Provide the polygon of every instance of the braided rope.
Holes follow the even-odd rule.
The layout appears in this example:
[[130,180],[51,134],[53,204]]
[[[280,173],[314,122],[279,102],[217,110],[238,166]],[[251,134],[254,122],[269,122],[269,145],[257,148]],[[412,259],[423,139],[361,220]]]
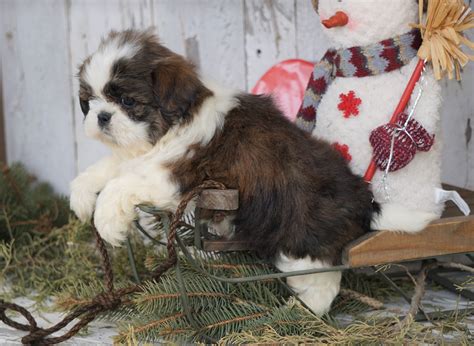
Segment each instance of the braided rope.
[[[114,310],[121,306],[126,296],[132,293],[140,292],[143,288],[138,285],[131,285],[127,287],[115,290],[113,282],[114,276],[109,256],[104,242],[95,227],[93,227],[96,242],[96,246],[102,258],[103,265],[105,276],[104,280],[106,291],[97,295],[90,303],[77,308],[70,313],[61,321],[51,327],[45,329],[38,327],[36,320],[28,310],[15,303],[10,303],[0,300],[0,318],[5,324],[18,330],[29,332],[30,333],[21,339],[23,344],[46,345],[51,345],[66,341],[72,337],[96,318],[101,313]],[[168,259],[152,272],[153,279],[158,280],[165,272],[176,264],[177,260],[177,253],[174,245],[177,231],[181,223],[181,219],[189,202],[205,189],[225,189],[224,185],[220,183],[212,181],[205,181],[200,185],[185,194],[173,216],[168,236],[167,243]],[[15,311],[21,314],[28,322],[28,324],[19,323],[9,318],[6,314],[7,310]],[[49,337],[54,333],[64,328],[76,318],[80,319],[69,331],[62,335],[57,337]]]

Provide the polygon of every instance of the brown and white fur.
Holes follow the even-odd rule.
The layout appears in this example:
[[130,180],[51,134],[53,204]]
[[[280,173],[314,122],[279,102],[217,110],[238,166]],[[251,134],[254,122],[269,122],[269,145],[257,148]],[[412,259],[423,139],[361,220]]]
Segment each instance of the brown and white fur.
[[[151,33],[130,31],[110,34],[91,57],[85,60],[79,71],[81,106],[85,115],[85,130],[88,135],[103,142],[111,148],[113,154],[87,169],[71,183],[71,207],[81,220],[89,220],[94,212],[94,222],[101,236],[115,247],[122,243],[136,215],[135,206],[141,203],[152,203],[158,207],[172,211],[176,208],[183,194],[207,179],[215,180],[239,191],[240,206],[233,221],[236,237],[252,240],[256,254],[274,261],[280,270],[287,271],[317,268],[336,265],[344,246],[370,229],[370,223],[377,206],[372,204],[372,196],[363,181],[352,173],[341,156],[326,143],[312,138],[285,119],[270,98],[224,89],[201,79],[192,64],[161,45]],[[339,292],[340,272],[291,277],[288,282],[316,314],[328,312],[331,302]]]

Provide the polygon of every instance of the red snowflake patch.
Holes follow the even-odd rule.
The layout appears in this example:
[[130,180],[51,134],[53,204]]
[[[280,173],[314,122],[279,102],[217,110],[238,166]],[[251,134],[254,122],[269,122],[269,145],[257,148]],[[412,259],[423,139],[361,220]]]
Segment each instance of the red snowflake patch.
[[352,160],[352,157],[349,152],[349,148],[348,145],[344,144],[341,144],[337,142],[333,144],[333,146],[334,148],[339,151],[346,161],[349,162]]
[[355,92],[352,90],[346,94],[340,93],[339,97],[341,101],[338,105],[338,109],[343,112],[343,114],[345,118],[349,118],[351,115],[355,116],[359,115],[359,111],[358,107],[362,102],[361,98],[356,97]]

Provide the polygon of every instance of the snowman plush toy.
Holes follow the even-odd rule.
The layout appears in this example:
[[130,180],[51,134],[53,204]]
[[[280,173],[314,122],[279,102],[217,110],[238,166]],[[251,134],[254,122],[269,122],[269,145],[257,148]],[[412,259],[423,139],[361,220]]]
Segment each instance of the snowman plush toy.
[[417,53],[422,41],[419,30],[409,27],[418,20],[418,0],[312,0],[322,20],[323,28],[333,47],[315,67],[310,79],[297,119],[298,126],[318,137],[332,143],[346,159],[354,172],[363,176],[372,159],[378,168],[371,182],[375,199],[381,206],[381,212],[373,224],[374,229],[414,232],[420,231],[432,221],[440,217],[447,199],[454,199],[467,215],[469,209],[456,192],[441,190],[441,184],[440,87],[429,68],[425,70],[404,113],[399,115],[397,124],[388,124],[393,113],[418,62]]

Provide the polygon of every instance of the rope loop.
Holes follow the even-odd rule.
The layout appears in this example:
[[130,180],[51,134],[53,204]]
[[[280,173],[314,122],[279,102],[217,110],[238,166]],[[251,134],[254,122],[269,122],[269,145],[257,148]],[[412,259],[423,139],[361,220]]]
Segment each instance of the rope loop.
[[[0,319],[6,324],[16,329],[24,331],[29,331],[33,329],[36,330],[38,329],[36,321],[29,311],[22,307],[16,304],[12,303],[8,303],[1,299],[0,300]],[[7,310],[15,311],[21,314],[29,323],[28,325],[17,322],[9,318],[6,314]]]

